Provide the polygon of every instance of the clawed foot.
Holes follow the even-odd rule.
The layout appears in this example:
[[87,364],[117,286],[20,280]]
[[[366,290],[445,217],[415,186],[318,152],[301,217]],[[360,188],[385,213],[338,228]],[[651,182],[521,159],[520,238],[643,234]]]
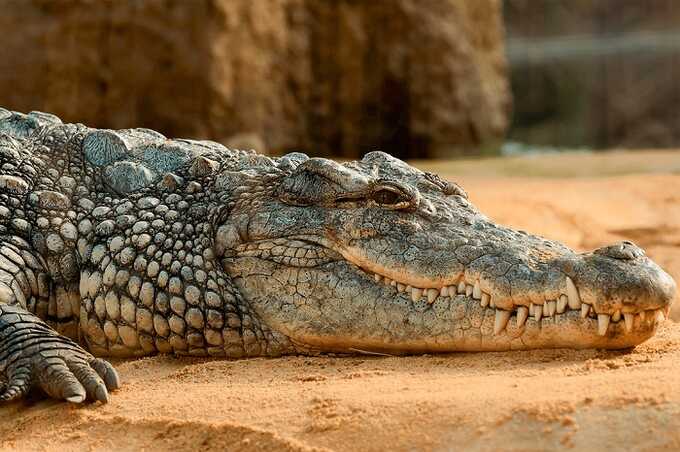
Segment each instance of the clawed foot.
[[[34,387],[39,387],[50,397],[80,404],[84,400],[109,402],[109,391],[117,389],[120,385],[119,377],[115,369],[106,361],[96,358],[68,338],[59,335],[38,319],[30,314],[13,313],[19,318],[5,329],[0,345],[0,363],[5,382],[0,388],[0,401],[11,401],[23,397]],[[0,317],[0,322],[9,320],[6,314]]]

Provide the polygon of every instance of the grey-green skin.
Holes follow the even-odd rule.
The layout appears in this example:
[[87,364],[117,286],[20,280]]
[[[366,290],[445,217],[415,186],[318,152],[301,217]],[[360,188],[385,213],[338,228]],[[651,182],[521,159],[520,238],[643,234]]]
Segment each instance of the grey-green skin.
[[171,140],[146,129],[113,131],[91,129],[79,124],[63,124],[54,116],[37,112],[25,115],[0,109],[0,370],[5,382],[2,401],[18,398],[37,385],[51,396],[71,401],[108,400],[108,391],[120,385],[114,368],[92,355],[128,357],[167,353],[234,358],[320,352],[390,354],[570,347],[624,348],[633,346],[652,336],[674,297],[675,283],[635,245],[625,242],[580,255],[559,243],[496,225],[476,210],[459,186],[418,170],[382,152],[370,152],[362,160],[342,164],[297,153],[274,159],[204,141]]

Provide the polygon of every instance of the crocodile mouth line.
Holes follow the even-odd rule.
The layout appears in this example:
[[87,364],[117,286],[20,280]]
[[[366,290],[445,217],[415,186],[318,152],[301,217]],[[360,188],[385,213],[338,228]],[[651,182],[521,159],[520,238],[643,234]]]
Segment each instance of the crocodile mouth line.
[[531,303],[527,306],[523,305],[513,305],[511,309],[504,309],[495,304],[493,294],[482,289],[482,284],[478,278],[473,279],[467,278],[465,272],[434,282],[425,277],[417,277],[404,272],[390,271],[380,265],[359,257],[360,253],[351,250],[334,247],[332,243],[323,239],[298,236],[250,242],[237,247],[236,252],[239,257],[253,257],[269,260],[283,265],[309,268],[341,260],[350,264],[377,284],[381,284],[385,290],[394,290],[394,296],[408,296],[412,302],[425,302],[432,306],[440,297],[455,298],[461,296],[479,303],[482,308],[495,310],[494,334],[501,334],[506,328],[511,318],[515,318],[517,328],[523,328],[530,317],[539,325],[543,321],[579,318],[573,314],[578,313],[581,319],[595,319],[597,323],[597,334],[604,337],[612,325],[622,324],[626,333],[632,333],[636,326],[648,321],[660,323],[666,319],[669,308],[663,309],[642,310],[637,312],[623,312],[619,309],[612,314],[597,312],[594,306],[583,301],[576,285],[570,277],[565,275],[565,291],[554,299],[546,299],[541,303]]
[[611,324],[622,323],[626,333],[632,333],[635,325],[642,324],[647,318],[659,322],[665,321],[667,314],[666,309],[644,310],[634,313],[622,313],[619,309],[613,314],[597,313],[594,307],[581,300],[577,289],[570,277],[566,277],[567,293],[554,300],[546,300],[541,304],[532,303],[528,306],[513,306],[512,311],[496,307],[491,294],[482,291],[479,279],[473,281],[466,280],[464,276],[458,276],[458,283],[437,287],[414,287],[366,269],[359,267],[369,278],[372,274],[374,281],[394,290],[397,295],[403,293],[408,294],[413,302],[424,301],[431,305],[440,297],[454,298],[460,296],[477,301],[482,308],[495,310],[494,334],[500,334],[505,330],[511,318],[515,317],[517,328],[523,328],[530,317],[540,325],[542,320],[561,320],[562,315],[573,318],[573,313],[579,313],[581,319],[591,318],[597,320],[597,331],[600,336],[605,336]]

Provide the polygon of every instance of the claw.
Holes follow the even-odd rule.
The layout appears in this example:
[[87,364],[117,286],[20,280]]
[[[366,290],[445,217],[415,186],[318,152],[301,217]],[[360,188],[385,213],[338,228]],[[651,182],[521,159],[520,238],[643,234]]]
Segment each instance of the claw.
[[95,370],[104,381],[108,390],[112,391],[118,389],[120,386],[120,379],[116,370],[111,364],[104,360],[97,358],[89,363],[91,367]]
[[85,389],[88,399],[92,401],[100,401],[104,403],[108,402],[108,393],[104,382],[95,369],[85,362],[74,361],[70,361],[66,363],[73,374]]
[[9,382],[0,397],[0,401],[8,402],[23,397],[29,392],[31,384],[31,373],[29,367],[19,367],[12,372]]
[[68,397],[66,397],[65,400],[69,402],[78,404],[83,402],[85,399],[85,395],[83,394],[78,394]]
[[50,397],[58,399],[63,399],[73,403],[82,403],[86,398],[86,390],[63,361],[44,361],[38,370],[38,379],[41,387]]
[[[81,403],[85,401],[87,397],[86,391],[80,383],[75,380],[66,383],[66,387],[61,387],[61,398],[72,403]],[[56,387],[56,391],[59,391],[60,388]],[[59,399],[59,396],[54,397]]]
[[109,399],[109,397],[108,392],[104,386],[98,386],[96,390],[95,395],[96,400],[97,400],[103,403],[108,403]]

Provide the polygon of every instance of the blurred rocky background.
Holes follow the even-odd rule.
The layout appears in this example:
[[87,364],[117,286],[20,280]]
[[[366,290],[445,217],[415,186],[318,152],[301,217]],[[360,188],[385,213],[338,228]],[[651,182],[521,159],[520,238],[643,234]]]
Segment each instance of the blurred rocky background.
[[149,127],[171,136],[206,138],[241,147],[254,147],[277,154],[293,150],[353,157],[378,148],[402,157],[442,157],[492,151],[501,143],[508,125],[510,96],[503,42],[502,3],[495,0],[0,0],[2,43],[0,47],[0,106],[20,111],[41,110],[58,114],[63,120],[103,128]]
[[504,18],[507,35],[507,48],[515,105],[510,139],[532,145],[556,145],[567,148],[582,147],[598,149],[680,147],[680,1],[671,0],[504,0]]
[[550,151],[579,148],[591,149],[680,147],[680,1],[674,0],[73,0],[0,0],[0,106],[21,111],[40,110],[52,112],[71,122],[81,122],[99,128],[149,127],[170,136],[212,139],[230,146],[279,154],[295,150],[311,154],[357,157],[369,150],[382,149],[403,158],[434,158]]

